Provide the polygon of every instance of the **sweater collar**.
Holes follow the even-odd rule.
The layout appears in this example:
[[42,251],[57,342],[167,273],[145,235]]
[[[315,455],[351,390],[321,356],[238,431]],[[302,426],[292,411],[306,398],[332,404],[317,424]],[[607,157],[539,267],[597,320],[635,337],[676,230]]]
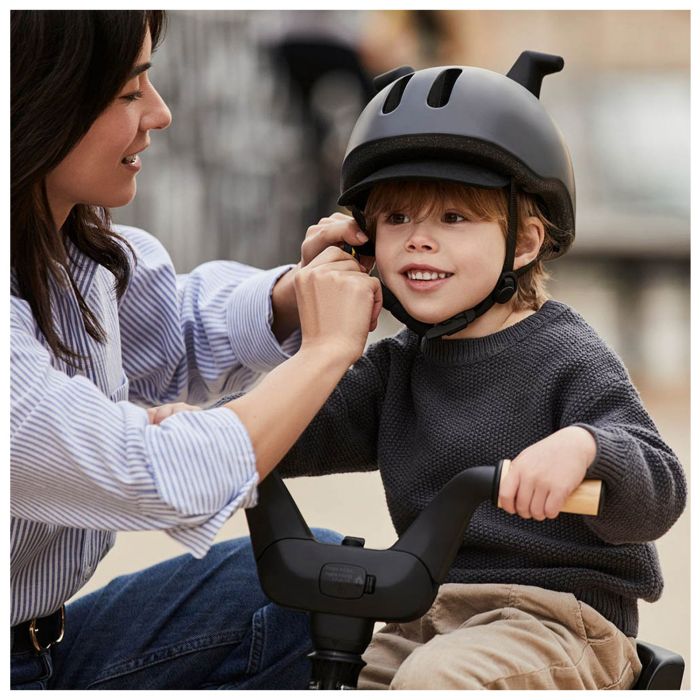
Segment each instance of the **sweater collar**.
[[422,354],[428,361],[443,365],[462,365],[478,361],[497,354],[518,342],[562,313],[568,308],[565,304],[552,300],[547,300],[536,312],[515,324],[495,333],[483,337],[452,340],[443,340],[439,338],[430,340],[423,338],[420,346]]

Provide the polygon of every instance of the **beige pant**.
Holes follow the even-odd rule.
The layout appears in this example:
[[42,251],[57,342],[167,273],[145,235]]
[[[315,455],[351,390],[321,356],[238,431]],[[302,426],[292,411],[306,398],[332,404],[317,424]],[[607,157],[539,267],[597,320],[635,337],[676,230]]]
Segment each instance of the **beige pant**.
[[363,657],[367,664],[359,676],[358,689],[627,689],[633,685],[641,670],[634,639],[627,637],[595,610],[570,594],[551,591],[537,587],[506,584],[443,584],[430,610],[420,619],[407,623],[389,623],[375,634]]

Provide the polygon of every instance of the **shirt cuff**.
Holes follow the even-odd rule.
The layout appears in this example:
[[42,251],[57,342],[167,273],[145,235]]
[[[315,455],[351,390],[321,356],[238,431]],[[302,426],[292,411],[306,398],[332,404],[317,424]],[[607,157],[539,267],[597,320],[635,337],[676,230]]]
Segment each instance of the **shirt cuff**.
[[271,296],[273,288],[279,278],[295,266],[285,265],[253,276],[238,285],[231,295],[226,311],[228,333],[234,354],[241,364],[256,372],[267,372],[289,358],[300,346],[300,331],[295,331],[280,345],[273,333],[271,328],[273,317]]
[[257,488],[258,478],[255,453],[247,430],[234,411],[222,407],[217,409],[179,413],[165,420],[160,425],[147,427],[147,439],[152,457],[153,476],[162,501],[179,513],[182,524],[166,530],[171,537],[188,547],[195,557],[200,558],[206,554],[219,530],[238,508],[254,507],[257,502]]

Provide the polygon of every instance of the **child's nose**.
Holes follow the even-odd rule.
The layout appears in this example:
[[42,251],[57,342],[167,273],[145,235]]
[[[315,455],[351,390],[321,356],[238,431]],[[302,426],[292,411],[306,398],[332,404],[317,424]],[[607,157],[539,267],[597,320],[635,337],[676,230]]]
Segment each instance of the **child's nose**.
[[418,251],[429,252],[437,250],[437,244],[434,238],[428,235],[425,231],[418,227],[413,232],[407,239],[405,245],[407,250],[412,251]]

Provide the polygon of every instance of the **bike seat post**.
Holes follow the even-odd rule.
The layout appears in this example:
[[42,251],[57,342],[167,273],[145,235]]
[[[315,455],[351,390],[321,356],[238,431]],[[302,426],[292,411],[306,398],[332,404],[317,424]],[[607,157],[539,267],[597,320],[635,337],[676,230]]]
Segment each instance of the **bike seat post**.
[[325,613],[310,613],[312,643],[315,650],[309,656],[312,662],[312,671],[310,689],[329,690],[355,689],[360,672],[366,663],[360,658],[371,639],[374,623],[371,619],[357,618]]

